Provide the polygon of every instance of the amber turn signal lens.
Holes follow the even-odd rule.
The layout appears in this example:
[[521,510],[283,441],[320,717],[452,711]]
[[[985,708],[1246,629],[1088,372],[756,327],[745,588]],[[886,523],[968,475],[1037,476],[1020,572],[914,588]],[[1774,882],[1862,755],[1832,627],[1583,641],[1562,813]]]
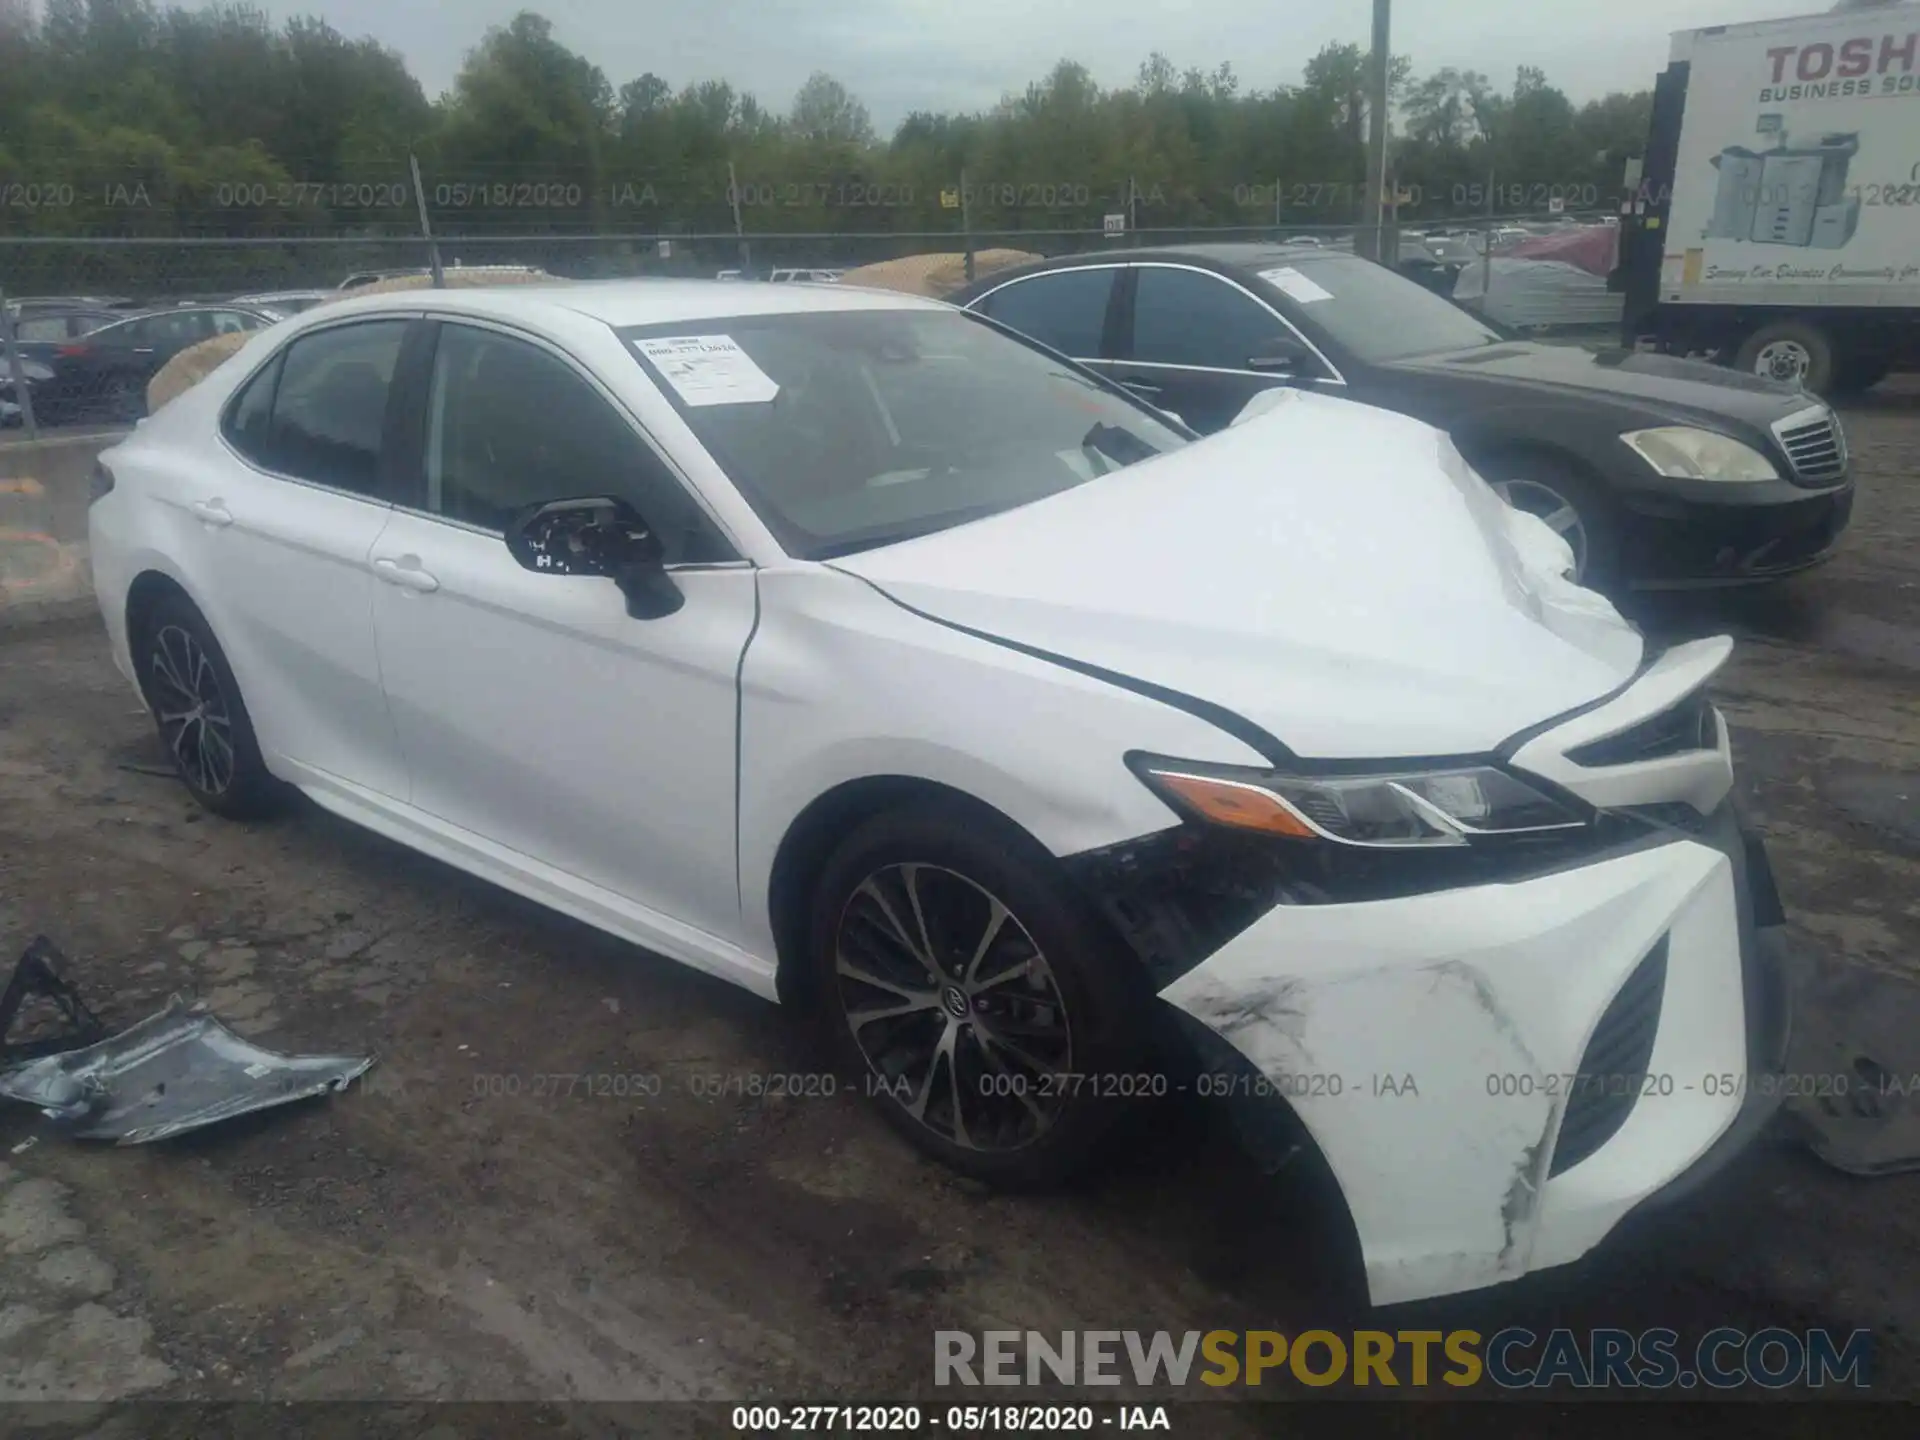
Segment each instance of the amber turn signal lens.
[[1205,818],[1219,824],[1294,838],[1316,839],[1318,834],[1282,801],[1265,790],[1235,781],[1155,770],[1154,777],[1168,791],[1183,799]]

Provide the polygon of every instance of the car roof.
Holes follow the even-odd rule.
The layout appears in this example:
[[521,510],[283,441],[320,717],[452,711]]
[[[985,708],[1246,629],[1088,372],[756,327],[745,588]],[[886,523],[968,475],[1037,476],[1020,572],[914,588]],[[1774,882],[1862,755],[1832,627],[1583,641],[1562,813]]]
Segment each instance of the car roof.
[[964,303],[962,297],[974,298],[1018,277],[1095,265],[1139,264],[1151,262],[1197,264],[1208,269],[1257,271],[1278,266],[1348,257],[1347,251],[1324,245],[1308,245],[1273,242],[1220,242],[1162,246],[1151,248],[1083,252],[991,273],[956,294],[954,303]]
[[749,315],[866,310],[943,310],[944,303],[891,291],[844,286],[743,286],[717,281],[660,278],[449,289],[406,290],[338,302],[325,308],[325,316],[430,310],[512,320],[560,310],[595,319],[616,328],[661,324],[717,321]]

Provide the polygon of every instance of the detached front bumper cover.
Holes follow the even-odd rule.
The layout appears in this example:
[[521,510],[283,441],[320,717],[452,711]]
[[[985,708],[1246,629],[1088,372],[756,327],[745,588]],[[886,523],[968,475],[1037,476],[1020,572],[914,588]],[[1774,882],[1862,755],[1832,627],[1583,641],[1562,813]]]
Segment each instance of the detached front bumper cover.
[[373,1066],[372,1057],[285,1055],[256,1046],[231,1032],[201,1005],[190,1006],[176,995],[166,1009],[104,1041],[0,1071],[0,1097],[35,1106],[71,1137],[133,1145],[161,1140],[249,1113],[341,1090]]

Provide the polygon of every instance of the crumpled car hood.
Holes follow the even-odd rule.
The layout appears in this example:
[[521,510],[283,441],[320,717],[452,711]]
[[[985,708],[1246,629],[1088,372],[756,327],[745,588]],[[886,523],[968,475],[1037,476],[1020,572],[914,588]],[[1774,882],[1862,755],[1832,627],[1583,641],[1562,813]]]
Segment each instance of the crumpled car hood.
[[832,562],[927,617],[1222,707],[1257,725],[1301,758],[1354,759],[1474,754],[1621,687],[1640,667],[1644,643],[1607,600],[1564,579],[1571,557],[1563,541],[1538,520],[1510,508],[1471,471],[1442,432],[1400,415],[1305,392],[1270,391],[1226,432],[1011,512]]

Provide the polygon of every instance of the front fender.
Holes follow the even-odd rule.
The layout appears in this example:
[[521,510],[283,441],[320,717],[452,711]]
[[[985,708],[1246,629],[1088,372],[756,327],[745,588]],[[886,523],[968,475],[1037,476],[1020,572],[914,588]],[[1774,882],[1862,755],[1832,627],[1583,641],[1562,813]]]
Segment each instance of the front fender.
[[1179,818],[1131,774],[1122,757],[1136,748],[1224,764],[1262,764],[1259,754],[1206,722],[1149,698],[919,617],[855,578],[813,565],[761,571],[761,620],[742,665],[740,740],[740,882],[746,945],[762,954],[775,954],[769,894],[774,859],[788,830],[814,800],[849,781],[886,775],[926,780],[963,792],[1007,816],[1055,855],[1069,855],[1172,827]]

